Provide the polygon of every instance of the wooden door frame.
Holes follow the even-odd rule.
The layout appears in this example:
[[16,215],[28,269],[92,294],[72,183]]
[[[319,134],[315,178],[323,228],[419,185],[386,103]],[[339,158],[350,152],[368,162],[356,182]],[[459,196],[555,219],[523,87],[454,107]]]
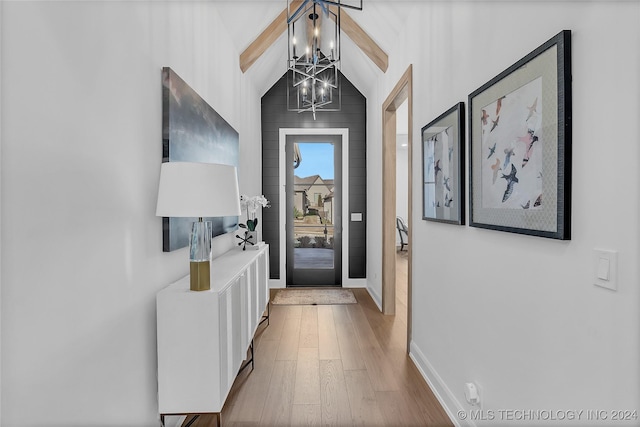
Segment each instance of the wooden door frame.
[[383,202],[382,217],[382,299],[383,315],[395,315],[396,295],[396,220],[396,110],[404,101],[408,101],[408,176],[408,242],[408,270],[407,278],[408,282],[407,321],[407,350],[408,352],[411,338],[412,320],[412,237],[413,232],[412,221],[412,128],[413,124],[412,91],[413,82],[412,73],[412,64],[407,69],[387,98],[382,106],[383,146],[383,191],[382,198]]

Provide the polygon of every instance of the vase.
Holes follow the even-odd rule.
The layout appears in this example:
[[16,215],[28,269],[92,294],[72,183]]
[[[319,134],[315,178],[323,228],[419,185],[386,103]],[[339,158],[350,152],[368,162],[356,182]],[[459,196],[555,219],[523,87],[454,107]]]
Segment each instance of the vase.
[[257,231],[253,230],[255,231],[247,231],[247,236],[246,236],[248,240],[247,241],[255,245],[257,242],[258,244],[258,235]]

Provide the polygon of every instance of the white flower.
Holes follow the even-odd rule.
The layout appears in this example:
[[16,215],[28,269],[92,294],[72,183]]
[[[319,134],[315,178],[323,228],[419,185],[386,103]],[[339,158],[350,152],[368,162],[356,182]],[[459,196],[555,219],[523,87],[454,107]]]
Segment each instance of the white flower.
[[245,210],[246,208],[248,214],[255,214],[258,207],[270,207],[270,202],[266,199],[264,195],[249,196],[245,195],[241,195],[240,198],[241,209]]

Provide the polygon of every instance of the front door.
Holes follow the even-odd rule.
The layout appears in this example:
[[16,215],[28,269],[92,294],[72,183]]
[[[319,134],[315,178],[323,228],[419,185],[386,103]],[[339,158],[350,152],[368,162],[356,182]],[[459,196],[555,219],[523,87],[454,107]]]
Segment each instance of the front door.
[[341,135],[288,135],[286,142],[286,163],[287,167],[286,184],[286,246],[287,286],[341,286],[342,231],[341,204],[342,193],[341,189],[342,139]]

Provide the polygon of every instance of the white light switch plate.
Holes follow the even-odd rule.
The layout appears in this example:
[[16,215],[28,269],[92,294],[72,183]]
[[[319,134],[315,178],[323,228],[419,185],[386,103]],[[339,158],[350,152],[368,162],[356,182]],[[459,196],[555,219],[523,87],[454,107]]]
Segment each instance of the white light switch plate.
[[594,252],[593,264],[594,272],[594,285],[617,291],[617,252],[613,251],[597,250],[597,248]]
[[610,279],[610,260],[607,258],[599,257],[598,261],[596,277],[599,279],[607,281]]

